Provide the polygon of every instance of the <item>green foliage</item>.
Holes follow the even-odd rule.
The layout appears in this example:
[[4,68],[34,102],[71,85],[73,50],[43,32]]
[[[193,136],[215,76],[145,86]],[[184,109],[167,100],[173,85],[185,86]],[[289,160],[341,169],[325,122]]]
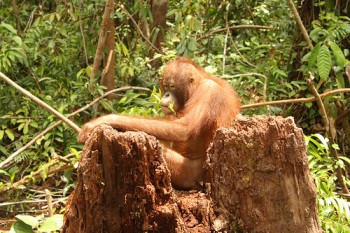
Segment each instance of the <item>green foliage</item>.
[[63,215],[61,214],[55,214],[55,215],[45,218],[43,215],[35,217],[28,215],[16,215],[17,220],[12,226],[10,232],[13,233],[30,233],[35,231],[36,232],[58,232],[61,228],[63,224]]
[[328,79],[331,68],[331,58],[329,50],[327,46],[323,45],[324,46],[321,46],[318,54],[317,55],[317,60],[318,70],[320,77],[323,81],[326,81]]
[[[309,35],[311,39],[315,44],[314,48],[303,56],[300,70],[303,74],[305,80],[309,79],[309,72],[311,72],[315,78],[315,82],[318,87],[318,92],[320,93],[341,88],[346,88],[349,82],[345,72],[345,68],[350,65],[349,61],[347,58],[349,54],[349,49],[342,45],[347,43],[346,39],[350,34],[350,18],[338,15],[334,13],[324,10],[320,12],[319,19],[312,21],[312,29]],[[346,95],[341,94],[338,96],[329,97],[322,100],[327,114],[331,119],[337,119],[343,110],[349,108],[350,104]],[[307,115],[309,120],[308,120],[302,124],[303,128],[308,129],[320,120],[318,111],[315,104],[313,107],[310,103],[306,105],[305,115]],[[348,140],[343,140],[341,139],[348,136],[344,134],[347,130],[338,129],[338,143],[341,148],[345,148]],[[325,4],[321,4],[322,8],[326,6]]]
[[102,101],[101,103],[105,110],[109,112],[116,113],[121,113],[130,115],[151,116],[158,116],[162,115],[160,101],[161,97],[161,93],[155,88],[154,88],[149,98],[148,95],[143,93],[136,93],[131,90],[126,92],[123,96],[119,101]]
[[[92,118],[105,113],[120,113],[147,116],[161,116],[160,95],[156,88],[164,64],[179,55],[191,57],[208,72],[222,77],[235,87],[243,104],[273,100],[296,98],[308,96],[306,81],[311,71],[317,82],[323,82],[319,92],[345,87],[349,84],[343,69],[349,65],[348,38],[350,34],[350,19],[340,15],[330,1],[312,2],[319,14],[312,23],[309,35],[314,45],[311,52],[304,42],[297,43],[295,25],[287,1],[270,0],[264,1],[240,0],[234,1],[168,1],[167,24],[164,44],[158,52],[143,38],[147,35],[143,25],[152,25],[154,21],[149,1],[129,1],[117,1],[113,16],[116,28],[115,38],[116,66],[115,75],[117,86],[134,85],[153,88],[152,94],[135,91],[120,93],[112,100],[104,100],[95,108],[91,108],[71,119],[80,125]],[[19,4],[19,14],[15,13],[10,1],[0,1],[0,71],[5,73],[14,81],[65,115],[85,105],[104,93],[105,89],[96,82],[89,82],[105,1],[87,0],[83,1],[67,1],[26,1]],[[0,81],[0,162],[29,142],[32,138],[57,121],[52,115]],[[317,185],[319,195],[318,204],[324,229],[335,232],[345,230],[348,223],[347,204],[339,197],[334,172],[334,166],[344,167],[348,162],[348,154],[344,153],[339,161],[330,158],[326,144],[320,136],[311,136],[309,140],[310,165]],[[47,162],[57,155],[76,154],[70,161],[76,165],[82,145],[76,145],[76,134],[63,124],[41,137],[35,144],[15,158],[12,166],[0,171],[1,182],[0,187],[12,184],[23,176],[39,170],[43,180],[49,179]],[[305,129],[320,123],[319,111],[313,103],[306,103],[304,112],[299,111],[301,104],[262,107],[241,112],[245,114],[276,114],[284,116],[294,115]],[[345,110],[350,107],[349,97],[345,94],[323,99],[327,112],[334,121],[341,113],[340,105]],[[55,185],[65,196],[74,186],[74,168],[55,179]],[[38,224],[29,224],[21,219],[17,224],[25,229],[42,230],[43,220],[36,217]],[[271,26],[271,29],[228,29],[227,26],[258,25]],[[340,149],[348,148],[344,130],[337,128]],[[161,29],[155,28],[149,32],[148,40],[153,43]],[[17,190],[9,196],[14,199],[25,196]],[[302,58],[301,67],[295,63]],[[24,185],[17,188],[28,191]],[[103,67],[107,61],[102,60]]]
[[338,43],[347,37],[350,33],[350,18],[342,16],[338,17],[332,13],[329,12],[325,13],[322,12],[319,20],[315,20],[312,24],[314,28],[310,33],[310,37],[316,44],[312,51],[308,53],[304,56],[303,61],[307,61],[308,65],[306,70],[306,66],[302,67],[302,71],[306,72],[307,71],[315,72],[319,75],[320,79],[324,81],[333,82],[332,76],[330,76],[331,72],[331,68],[334,67],[334,72],[336,76],[339,73],[344,74],[344,68],[349,62],[346,58],[345,54],[349,53],[348,49],[343,50],[339,47]]
[[18,64],[28,65],[27,56],[27,51],[26,46],[23,42],[21,37],[19,37],[16,29],[11,25],[1,21],[0,26],[0,49],[1,47],[0,54],[0,71],[2,70],[9,71],[10,68]]
[[[335,172],[335,168],[341,164],[347,163],[350,164],[350,160],[344,156],[338,161],[331,157],[329,151],[328,140],[318,133],[310,136],[305,137],[308,148],[309,167],[315,182],[317,191],[317,200],[319,216],[322,227],[326,232],[350,232],[350,202],[341,197],[337,193],[337,189]],[[347,180],[348,184],[350,181]]]

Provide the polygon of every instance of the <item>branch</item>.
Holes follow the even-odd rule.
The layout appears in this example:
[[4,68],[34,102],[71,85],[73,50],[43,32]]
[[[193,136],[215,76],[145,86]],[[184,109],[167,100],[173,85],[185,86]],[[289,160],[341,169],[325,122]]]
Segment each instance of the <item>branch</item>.
[[[5,186],[0,189],[0,193],[5,192],[9,190],[15,189],[15,188],[28,182],[33,180],[33,178],[36,180],[40,179],[41,175],[40,173],[44,170],[42,169],[40,169],[38,170],[32,174],[28,175],[24,177],[20,180],[16,182],[9,186]],[[72,164],[66,164],[59,167],[49,171],[47,174],[49,175],[54,174],[58,172],[63,171],[70,168],[74,168]],[[49,167],[54,165],[61,161],[56,161],[48,164]]]
[[107,85],[104,85],[106,77],[106,75],[110,69],[111,62],[113,55],[114,51],[112,50],[110,50],[105,68],[103,70],[101,75],[101,79],[100,83],[105,86]]
[[18,91],[29,98],[40,106],[47,110],[56,116],[56,117],[60,119],[77,132],[80,132],[80,128],[73,122],[63,115],[57,111],[40,99],[33,95],[29,92],[18,85],[5,75],[1,72],[0,73],[0,77],[6,82],[13,87]]
[[[23,204],[38,203],[47,202],[46,198],[45,200],[35,199],[37,200],[25,200],[13,202],[6,202],[0,203],[0,207],[3,206],[9,206]],[[68,198],[69,197],[64,197],[62,198],[57,198],[52,200],[56,202],[61,202],[67,200]]]
[[102,21],[102,24],[99,37],[98,43],[95,55],[93,66],[90,76],[90,82],[93,82],[100,66],[102,58],[102,54],[105,43],[107,32],[106,27],[108,18],[109,18],[111,13],[114,8],[109,5],[114,5],[113,0],[107,0],[106,3]]
[[293,13],[295,20],[296,20],[300,30],[301,30],[301,32],[310,49],[313,49],[313,45],[304,26],[301,19],[299,14],[292,0],[287,0],[288,3]]
[[[312,102],[316,100],[316,98],[315,97],[312,97],[308,98],[302,98],[283,100],[273,101],[257,103],[244,105],[240,108],[242,109],[253,108],[261,106],[270,105],[279,105],[295,103],[299,103]],[[345,93],[350,92],[350,88],[343,88],[335,90],[334,90],[320,94],[320,96],[321,98],[336,94],[341,93]]]
[[[119,92],[128,90],[133,89],[135,90],[152,91],[147,88],[137,87],[128,86],[130,87],[125,87],[112,90],[108,92],[81,108],[74,112],[66,116],[69,117],[73,116],[87,109],[92,106],[99,101],[109,95],[115,92]],[[46,129],[41,133],[31,140],[30,142],[10,156],[4,161],[0,164],[0,169],[5,164],[9,162],[14,157],[25,150],[26,149],[37,140],[47,133],[48,132],[62,123],[61,119],[53,125]],[[24,177],[24,178],[8,187],[3,187],[0,191],[1,192],[7,191],[16,187],[22,184],[29,182],[33,176],[37,179],[41,178],[39,177],[40,173],[42,169],[37,170],[35,173]],[[52,174],[72,167],[72,165],[68,164],[52,170],[47,174]],[[63,160],[59,158],[45,165],[46,167],[50,167],[62,161]],[[71,155],[68,155],[63,158],[67,158]]]
[[[48,163],[42,166],[36,171],[35,172],[30,174],[30,175],[25,176],[20,180],[14,183],[9,186],[5,186],[0,189],[0,193],[13,189],[28,182],[29,182],[34,179],[36,180],[40,179],[41,175],[41,172],[46,170],[55,165],[61,162],[61,161],[58,157],[56,160],[56,158],[54,159]],[[65,170],[69,168],[73,168],[73,165],[69,163],[66,164],[51,170],[47,172],[48,175],[52,174]],[[72,153],[65,156],[66,160],[67,159],[75,155]]]
[[[339,156],[337,151],[333,146],[335,143],[335,135],[333,135],[330,129],[330,122],[326,112],[326,110],[323,103],[321,98],[313,84],[314,76],[309,72],[310,77],[308,81],[308,85],[309,89],[315,97],[318,106],[321,112],[322,120],[324,124],[326,131],[326,136],[328,137],[330,146],[329,147],[331,156],[337,160],[339,159]],[[349,194],[349,191],[344,180],[342,170],[340,166],[336,166],[338,167],[335,167],[336,175],[337,178],[340,186],[344,194]],[[350,197],[348,197],[348,200],[350,200]]]
[[[39,139],[54,128],[60,125],[60,124],[64,121],[60,120],[53,125],[47,128],[35,137],[29,142],[24,146],[9,156],[7,159],[0,163],[0,168],[1,168],[6,164],[10,162],[14,157],[23,152],[27,149]],[[112,93],[117,92],[126,91],[132,89],[137,90],[150,91],[152,91],[147,88],[128,86],[130,87],[125,87],[112,90],[105,93],[104,94],[88,104],[72,113],[67,115],[66,117],[68,118],[73,116],[87,109],[92,106],[96,103]]]
[[247,73],[243,74],[240,74],[228,76],[231,78],[243,77],[250,76],[256,76],[262,78],[263,78],[263,100],[266,101],[267,97],[267,91],[268,81],[268,77],[262,74],[258,73]]
[[132,21],[135,26],[137,30],[140,34],[151,47],[155,49],[158,53],[161,53],[161,51],[151,42],[149,40],[143,33],[141,29],[139,27],[137,23],[130,13],[125,9],[123,5],[120,5],[120,7],[127,15]]
[[239,50],[239,49],[233,39],[232,33],[230,32],[229,31],[230,36],[230,40],[235,49],[238,54],[243,60],[243,62],[244,62],[250,66],[255,67],[257,66],[253,64],[248,61]]
[[216,33],[225,32],[228,30],[245,29],[270,29],[274,28],[270,26],[254,25],[233,25],[235,26],[230,26],[228,27],[215,30],[212,31],[207,34],[202,36],[197,39],[197,41],[211,36],[212,35]]
[[328,137],[330,137],[329,125],[329,121],[324,105],[320,96],[313,84],[314,84],[314,76],[309,72],[310,77],[307,84],[309,89],[314,96],[321,113],[322,120],[324,124],[326,131],[327,138]]
[[79,11],[78,13],[79,27],[82,38],[83,44],[84,53],[86,62],[86,65],[89,66],[89,63],[87,49],[86,42],[85,38],[82,24],[81,11],[82,3],[83,5],[82,1],[79,1],[78,11]]

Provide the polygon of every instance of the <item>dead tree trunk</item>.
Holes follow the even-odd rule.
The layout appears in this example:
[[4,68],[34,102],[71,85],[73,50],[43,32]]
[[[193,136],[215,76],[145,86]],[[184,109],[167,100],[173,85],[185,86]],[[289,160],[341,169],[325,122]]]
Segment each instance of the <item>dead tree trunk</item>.
[[207,173],[212,199],[215,203],[214,210],[219,220],[215,226],[215,230],[220,231],[227,229],[233,229],[240,232],[322,232],[318,222],[316,204],[316,191],[309,170],[303,131],[296,127],[292,118],[272,117],[257,117],[250,119],[241,117],[228,129],[222,129],[218,130],[209,153],[210,161],[207,167]]
[[239,117],[229,129],[219,129],[208,152],[209,158],[206,164],[206,194],[199,192],[182,192],[171,189],[170,176],[163,157],[161,147],[155,138],[144,133],[129,132],[120,133],[105,125],[97,128],[86,143],[78,171],[78,182],[75,192],[71,194],[66,209],[64,226],[62,232],[206,232],[214,231],[239,232],[322,232],[317,218],[315,189],[308,170],[305,146],[302,131],[296,127],[291,118],[267,117],[257,117],[250,119]]

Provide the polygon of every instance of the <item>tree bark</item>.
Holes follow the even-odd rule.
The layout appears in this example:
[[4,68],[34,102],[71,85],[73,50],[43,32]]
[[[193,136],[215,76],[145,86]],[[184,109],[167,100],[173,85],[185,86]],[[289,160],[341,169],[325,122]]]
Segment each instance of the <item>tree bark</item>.
[[152,16],[153,20],[152,25],[152,30],[159,29],[158,34],[157,32],[156,38],[154,43],[155,47],[161,50],[161,45],[164,41],[164,38],[166,30],[166,17],[168,6],[168,0],[152,0]]
[[71,194],[66,209],[64,226],[62,232],[224,232],[322,232],[317,219],[315,188],[308,169],[305,145],[302,131],[296,127],[291,118],[271,117],[256,117],[249,119],[239,116],[230,128],[218,130],[208,152],[208,159],[205,165],[205,193],[198,191],[178,191],[171,188],[170,175],[162,154],[162,148],[154,137],[141,132],[130,132],[120,133],[106,125],[97,127],[85,145],[78,170],[78,182],[75,192]]
[[[107,88],[105,92],[110,91],[114,89],[115,87],[115,37],[114,39],[115,32],[115,28],[113,19],[111,17],[107,17],[109,18],[106,18],[106,25],[107,33],[105,43],[106,54],[105,55],[105,60],[106,62],[105,67],[102,73],[101,80],[101,85],[105,86]],[[107,99],[111,100],[115,98],[115,96],[114,95],[110,95],[106,97],[108,98]]]
[[210,195],[214,203],[214,211],[219,214],[217,219],[224,220],[214,226],[216,231],[231,230],[242,232],[322,232],[318,222],[316,204],[316,190],[309,171],[304,136],[302,130],[296,127],[293,118],[271,117],[260,117],[249,118],[238,117],[231,128],[218,130],[208,154],[210,159],[207,164],[207,179],[211,190]]
[[101,26],[100,34],[96,51],[92,70],[90,76],[90,81],[91,83],[95,82],[95,78],[100,66],[102,58],[103,50],[105,47],[105,43],[108,32],[110,19],[111,21],[110,16],[114,9],[114,1],[112,0],[107,0],[106,3]]

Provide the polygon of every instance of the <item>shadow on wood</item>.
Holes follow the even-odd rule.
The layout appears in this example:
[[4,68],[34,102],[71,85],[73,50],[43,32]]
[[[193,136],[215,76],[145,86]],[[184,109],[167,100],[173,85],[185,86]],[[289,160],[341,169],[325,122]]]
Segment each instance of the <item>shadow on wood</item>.
[[186,192],[173,190],[170,183],[170,175],[162,154],[162,147],[154,137],[141,132],[130,132],[120,133],[106,125],[97,127],[85,145],[78,171],[78,181],[76,189],[71,195],[67,204],[62,232],[206,232],[214,231],[241,232],[322,232],[317,218],[315,189],[308,168],[304,138],[301,130],[297,128],[291,118],[271,117],[258,117],[250,118],[238,117],[230,128],[218,130],[208,152],[208,160],[205,165],[206,171],[206,194],[196,191]]

